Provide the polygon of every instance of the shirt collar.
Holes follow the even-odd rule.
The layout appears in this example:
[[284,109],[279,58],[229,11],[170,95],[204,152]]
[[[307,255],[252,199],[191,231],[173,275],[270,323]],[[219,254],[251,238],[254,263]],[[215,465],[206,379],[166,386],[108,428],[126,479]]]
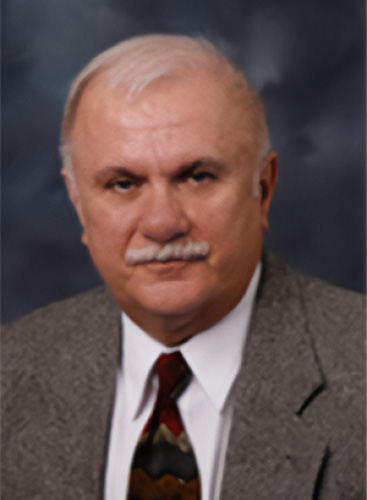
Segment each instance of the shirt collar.
[[256,268],[250,283],[244,296],[234,309],[211,328],[196,335],[180,346],[170,348],[158,342],[137,326],[126,314],[122,313],[123,335],[123,359],[122,368],[128,408],[127,417],[130,421],[138,416],[144,404],[146,393],[149,389],[150,373],[156,360],[162,352],[167,353],[179,350],[186,360],[199,383],[208,395],[218,412],[222,410],[240,368],[242,358],[242,354],[261,271],[260,262]]

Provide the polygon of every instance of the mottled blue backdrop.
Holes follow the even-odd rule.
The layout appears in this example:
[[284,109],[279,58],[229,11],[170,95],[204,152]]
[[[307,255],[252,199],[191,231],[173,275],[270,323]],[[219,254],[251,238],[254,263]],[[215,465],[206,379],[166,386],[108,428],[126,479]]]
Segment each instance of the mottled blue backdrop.
[[133,35],[154,32],[182,33],[192,35],[203,34],[229,51],[254,85],[260,90],[266,106],[273,145],[279,156],[279,181],[271,213],[271,228],[267,236],[267,246],[297,269],[345,287],[362,291],[365,287],[365,37],[365,6],[363,0],[312,0],[292,2],[288,0],[188,0],[184,2],[167,0],[3,0],[2,40],[2,130],[2,206],[2,281],[3,321],[7,322],[35,308],[97,285],[100,280],[80,242],[80,228],[59,174],[58,137],[63,105],[72,77],[97,53],[115,43]]

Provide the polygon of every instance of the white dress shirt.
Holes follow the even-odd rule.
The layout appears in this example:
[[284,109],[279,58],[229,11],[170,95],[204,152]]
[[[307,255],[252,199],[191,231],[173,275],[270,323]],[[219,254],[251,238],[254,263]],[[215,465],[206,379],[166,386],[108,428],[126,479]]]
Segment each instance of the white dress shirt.
[[241,364],[243,350],[260,275],[260,263],[256,268],[248,289],[238,305],[230,313],[209,329],[194,336],[182,345],[170,349],[155,340],[133,323],[126,314],[122,314],[123,335],[122,350],[122,369],[118,371],[114,412],[112,421],[105,482],[105,500],[125,500],[126,498],[131,463],[137,442],[144,426],[153,409],[158,386],[157,376],[150,376],[153,365],[162,352],[167,353],[179,350],[192,370],[193,376],[190,384],[178,400],[181,416],[195,452],[201,480],[202,500],[218,500],[219,498],[234,403],[232,389]]

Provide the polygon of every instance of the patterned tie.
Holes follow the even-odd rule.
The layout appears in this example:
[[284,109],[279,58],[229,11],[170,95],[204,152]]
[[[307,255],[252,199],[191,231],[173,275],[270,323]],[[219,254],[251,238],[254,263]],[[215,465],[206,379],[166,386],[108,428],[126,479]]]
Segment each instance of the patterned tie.
[[128,500],[200,500],[200,481],[196,461],[190,441],[183,424],[176,401],[189,384],[191,377],[191,371],[180,352],[176,352],[169,354],[162,354],[155,363],[154,369],[159,375],[159,386],[157,398],[152,414],[145,427],[139,440],[132,462]]

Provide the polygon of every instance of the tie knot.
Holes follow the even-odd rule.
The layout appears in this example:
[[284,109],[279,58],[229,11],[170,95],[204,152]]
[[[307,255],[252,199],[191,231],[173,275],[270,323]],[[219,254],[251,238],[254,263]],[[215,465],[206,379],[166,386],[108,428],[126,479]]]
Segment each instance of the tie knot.
[[161,354],[155,363],[154,370],[158,373],[159,381],[159,394],[162,396],[169,396],[176,400],[187,386],[190,380],[191,371],[180,351],[177,351],[169,354]]

